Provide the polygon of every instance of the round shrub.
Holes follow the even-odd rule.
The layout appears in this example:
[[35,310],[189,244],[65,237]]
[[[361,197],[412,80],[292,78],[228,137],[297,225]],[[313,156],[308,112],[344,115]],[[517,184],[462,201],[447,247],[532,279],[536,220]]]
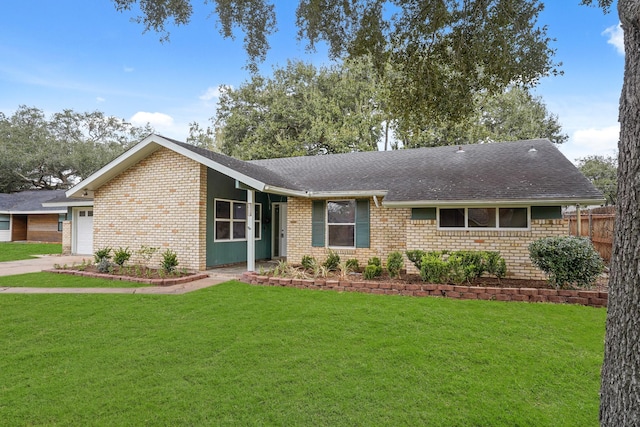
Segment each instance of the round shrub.
[[398,277],[400,276],[400,271],[404,266],[404,262],[402,253],[396,251],[390,253],[387,258],[387,270],[391,278]]
[[603,260],[588,239],[574,236],[564,236],[560,237],[548,237],[532,242],[529,246],[529,253],[533,264],[549,276],[549,280],[556,288],[583,287],[590,287],[602,272],[605,266]]

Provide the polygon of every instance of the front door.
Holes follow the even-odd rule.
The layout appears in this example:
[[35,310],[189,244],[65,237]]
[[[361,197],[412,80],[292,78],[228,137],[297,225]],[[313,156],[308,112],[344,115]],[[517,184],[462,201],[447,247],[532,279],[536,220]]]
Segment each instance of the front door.
[[287,203],[274,203],[272,208],[273,216],[273,225],[272,229],[273,235],[273,239],[272,258],[286,258],[287,254]]

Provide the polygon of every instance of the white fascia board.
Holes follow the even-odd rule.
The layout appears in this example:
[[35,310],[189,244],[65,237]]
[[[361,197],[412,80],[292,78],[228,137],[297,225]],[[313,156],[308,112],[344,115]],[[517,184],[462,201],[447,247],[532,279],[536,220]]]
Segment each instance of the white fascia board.
[[93,206],[93,200],[87,200],[85,201],[81,200],[75,201],[75,200],[71,202],[60,202],[42,203],[43,207],[88,207]]
[[312,198],[352,198],[371,197],[375,196],[380,197],[384,197],[388,194],[386,190],[358,190],[354,191],[327,191],[309,192],[307,197]]
[[383,206],[391,208],[408,208],[431,207],[460,207],[483,206],[493,206],[497,205],[504,206],[546,206],[586,205],[599,205],[604,204],[605,199],[575,199],[571,200],[565,199],[533,199],[529,200],[465,200],[449,201],[437,200],[427,201],[423,200],[417,201],[382,201]]
[[280,195],[295,197],[308,198],[310,194],[306,191],[294,190],[268,185],[264,185],[263,192]]

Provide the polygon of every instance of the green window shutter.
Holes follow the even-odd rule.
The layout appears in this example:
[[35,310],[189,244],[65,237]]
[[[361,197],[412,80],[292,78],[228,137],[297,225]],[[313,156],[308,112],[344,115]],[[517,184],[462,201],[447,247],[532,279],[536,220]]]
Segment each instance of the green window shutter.
[[312,247],[325,247],[325,201],[321,200],[314,200],[312,203]]
[[562,219],[562,213],[561,206],[531,206],[531,218],[535,220],[536,219]]
[[369,248],[370,244],[370,224],[369,199],[360,199],[356,201],[356,248]]
[[412,213],[411,220],[436,220],[436,208],[412,208]]

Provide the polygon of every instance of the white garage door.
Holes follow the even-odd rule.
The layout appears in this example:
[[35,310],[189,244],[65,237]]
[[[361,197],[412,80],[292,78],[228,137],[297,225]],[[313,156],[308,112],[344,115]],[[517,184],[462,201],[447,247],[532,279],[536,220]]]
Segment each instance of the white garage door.
[[81,209],[77,211],[76,222],[76,254],[93,254],[93,209]]

